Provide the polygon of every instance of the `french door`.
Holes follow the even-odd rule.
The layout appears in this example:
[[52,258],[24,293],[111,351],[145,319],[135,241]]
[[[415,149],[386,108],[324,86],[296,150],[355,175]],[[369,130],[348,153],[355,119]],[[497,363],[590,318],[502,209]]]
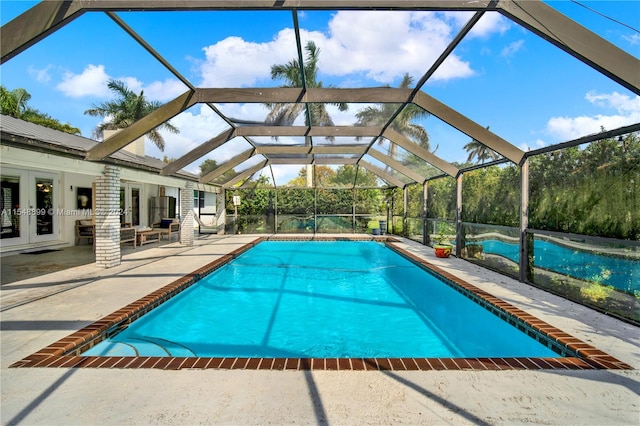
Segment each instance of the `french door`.
[[141,185],[132,183],[123,183],[120,189],[120,206],[122,214],[120,217],[120,221],[121,225],[125,224],[129,224],[132,226],[136,226],[141,225],[141,218],[142,214],[141,211],[142,189]]
[[58,208],[59,204],[59,175],[55,173],[4,168],[3,166],[1,175],[0,202],[2,213],[0,220],[0,236],[3,246],[9,246],[29,244],[58,240],[60,236]]

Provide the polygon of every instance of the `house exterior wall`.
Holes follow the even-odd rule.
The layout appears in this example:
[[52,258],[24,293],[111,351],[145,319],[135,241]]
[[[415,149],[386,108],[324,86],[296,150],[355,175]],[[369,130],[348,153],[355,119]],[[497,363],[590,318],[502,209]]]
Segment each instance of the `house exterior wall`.
[[[45,242],[24,240],[16,241],[12,237],[0,240],[0,251],[5,252],[36,248],[45,246],[56,245],[75,245],[75,228],[76,220],[91,220],[90,212],[85,209],[78,209],[78,188],[91,188],[98,177],[102,175],[106,164],[17,148],[13,146],[0,145],[0,171],[3,175],[5,170],[14,170],[26,176],[30,172],[51,174],[55,176],[54,188],[57,192],[55,210],[57,226],[51,240]],[[150,197],[158,195],[160,185],[165,186],[165,193],[180,199],[180,188],[184,188],[187,181],[178,178],[161,176],[152,172],[115,166],[120,169],[120,178],[123,185],[137,186],[141,189],[140,218],[142,225],[149,225],[149,213],[148,206]],[[28,185],[28,181],[20,184]],[[217,188],[209,188],[211,192]],[[192,207],[192,199],[188,205]],[[81,244],[87,244],[86,240]]]

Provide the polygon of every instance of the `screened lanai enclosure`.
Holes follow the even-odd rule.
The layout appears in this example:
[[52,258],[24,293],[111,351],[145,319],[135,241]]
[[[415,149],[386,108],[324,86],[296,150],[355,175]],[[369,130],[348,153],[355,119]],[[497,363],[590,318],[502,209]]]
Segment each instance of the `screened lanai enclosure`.
[[[113,0],[105,1],[43,1],[1,26],[3,74],[14,62],[33,61],[35,70],[48,66],[38,59],[50,44],[67,43],[65,28],[83,24],[88,27],[86,40],[73,40],[75,55],[84,58],[85,69],[75,69],[76,77],[89,76],[96,66],[124,54],[127,64],[111,73],[158,83],[165,99],[162,106],[89,150],[86,161],[100,161],[168,120],[182,132],[167,138],[163,176],[186,170],[223,189],[226,220],[219,232],[261,234],[374,234],[403,236],[427,245],[444,242],[454,245],[454,255],[632,322],[640,324],[640,50],[638,43],[639,3],[629,2],[628,24],[596,10],[598,2],[511,1],[255,0],[139,1]],[[99,52],[93,46],[112,46],[116,40],[118,47]]]

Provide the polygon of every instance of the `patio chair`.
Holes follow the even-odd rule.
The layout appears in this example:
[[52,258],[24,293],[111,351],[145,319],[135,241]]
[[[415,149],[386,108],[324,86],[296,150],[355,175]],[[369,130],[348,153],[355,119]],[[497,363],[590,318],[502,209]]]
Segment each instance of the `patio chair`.
[[93,223],[91,219],[87,220],[76,220],[76,245],[80,245],[80,241],[83,239],[87,239],[89,244],[93,242],[95,235],[95,228]]
[[167,240],[171,241],[173,235],[179,235],[180,227],[180,222],[176,219],[166,218],[161,220],[161,222],[152,224],[152,229],[157,230],[161,232],[160,238],[162,239],[163,236],[167,236]]

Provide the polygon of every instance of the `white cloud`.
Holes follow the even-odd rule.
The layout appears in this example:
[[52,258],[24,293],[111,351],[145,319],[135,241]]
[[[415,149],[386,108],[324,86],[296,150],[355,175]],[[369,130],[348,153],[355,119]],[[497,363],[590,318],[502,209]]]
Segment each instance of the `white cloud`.
[[155,81],[143,88],[145,96],[149,99],[165,102],[172,100],[187,91],[188,89],[181,81],[174,79],[167,79],[164,81]]
[[[328,65],[321,70],[336,75],[346,75],[357,72],[382,83],[388,83],[407,72],[414,76],[421,76],[449,44],[457,29],[455,23],[445,15],[429,12],[351,12],[343,11],[336,14],[329,24],[330,37],[327,41],[328,45],[323,57]],[[447,79],[467,76],[472,73],[469,64],[455,54],[450,56],[433,79]]]
[[615,113],[606,114],[584,115],[576,117],[553,117],[548,121],[546,129],[548,133],[562,140],[568,140],[591,134],[600,132],[602,128],[609,130],[635,123],[640,122],[640,96],[632,97],[615,92],[608,94],[600,94],[593,92],[589,92],[585,97],[589,102],[603,109],[615,110]]
[[229,37],[213,45],[204,47],[205,59],[200,68],[202,82],[199,86],[206,87],[238,87],[255,85],[256,81],[269,78],[271,65],[277,63],[285,63],[297,56],[295,49],[295,36],[292,30],[282,30],[273,41],[266,43],[258,43],[248,42],[238,37]]
[[[453,18],[453,14],[441,14],[430,12],[399,12],[339,11],[329,21],[327,34],[301,29],[300,33],[303,45],[312,39],[321,50],[319,68],[323,74],[343,77],[360,74],[384,84],[397,79],[407,72],[414,76],[421,76],[429,66],[443,51],[459,29],[460,21]],[[282,29],[271,41],[264,43],[249,42],[239,37],[229,37],[203,49],[206,58],[200,65],[201,87],[238,87],[255,85],[260,81],[273,84],[270,79],[270,65],[286,63],[298,57],[295,48],[295,36],[292,29]],[[446,79],[466,77],[473,74],[470,64],[453,53],[433,78]],[[477,34],[485,34],[503,30],[503,21],[499,17],[482,20]]]
[[504,47],[501,51],[500,56],[505,57],[511,57],[515,55],[522,47],[524,44],[524,40],[521,39],[511,43]]
[[628,35],[623,35],[622,38],[627,41],[630,45],[634,46],[638,44],[640,44],[640,34],[634,33],[636,34]]
[[109,93],[108,89],[106,85],[109,78],[105,71],[104,65],[97,65],[90,64],[79,74],[74,74],[70,72],[66,72],[63,77],[62,81],[58,84],[56,88],[61,91],[67,96],[75,98],[86,96],[106,97]]
[[29,75],[33,77],[37,81],[41,83],[46,83],[51,81],[50,71],[53,67],[53,65],[47,65],[46,67],[41,69],[37,69],[29,66],[28,71]]
[[486,12],[473,27],[469,34],[470,37],[477,37],[484,38],[496,33],[503,34],[511,28],[511,21],[496,12]]
[[[131,91],[138,92],[144,90],[146,97],[151,100],[155,100],[165,102],[170,100],[185,92],[187,89],[183,83],[175,79],[167,79],[163,81],[154,81],[147,85],[133,76],[112,77],[106,71],[104,65],[98,65],[88,64],[80,74],[75,74],[71,72],[64,73],[62,81],[55,87],[67,96],[75,98],[90,96],[108,99],[112,97],[113,93],[108,89],[107,84],[109,80],[114,79],[122,81]],[[39,70],[38,75],[43,75],[49,69]]]
[[627,95],[621,94],[617,92],[614,92],[610,94],[599,94],[593,91],[591,91],[586,94],[585,98],[590,102],[604,108],[612,108],[623,114],[636,114],[640,113],[640,96],[632,98]]

